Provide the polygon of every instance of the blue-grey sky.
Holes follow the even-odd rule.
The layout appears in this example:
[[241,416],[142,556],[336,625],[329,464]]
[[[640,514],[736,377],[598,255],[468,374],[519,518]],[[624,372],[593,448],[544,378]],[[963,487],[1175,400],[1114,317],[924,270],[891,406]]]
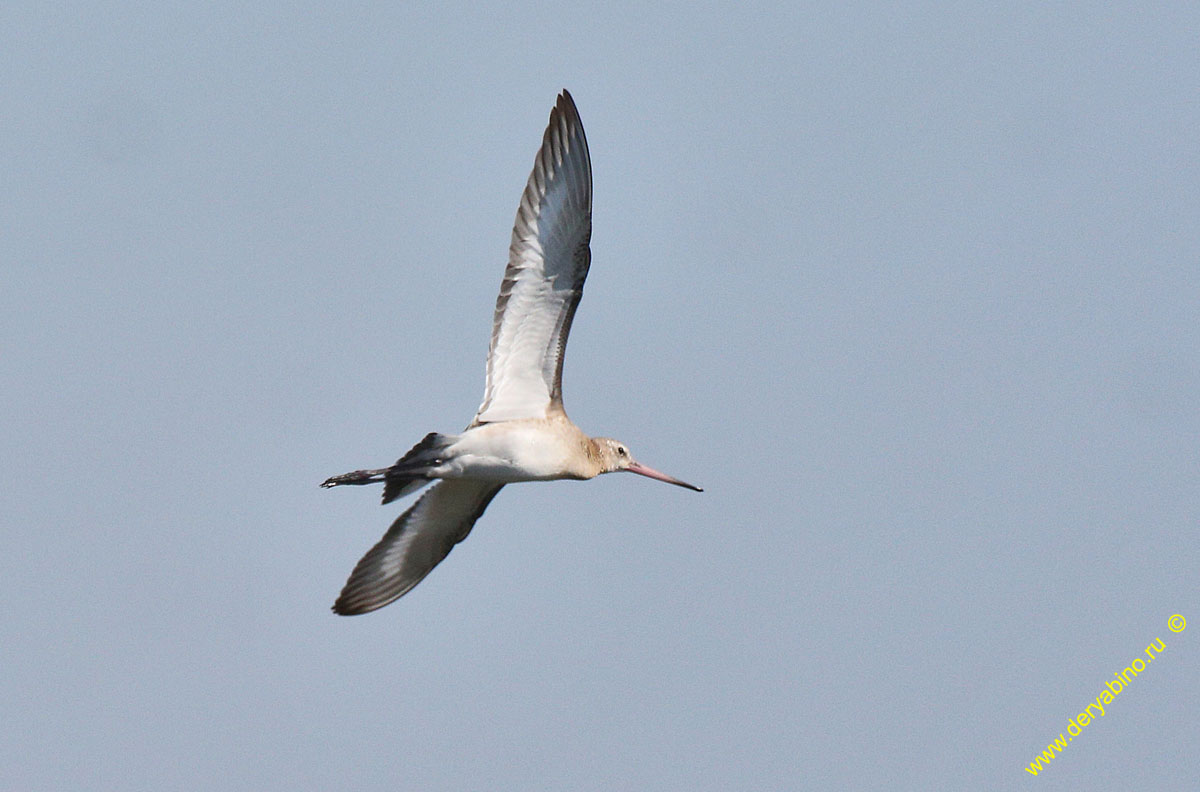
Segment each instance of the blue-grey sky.
[[[18,3],[0,9],[0,394],[8,417],[0,434],[2,789],[371,790],[1200,789],[1200,548],[1200,321],[1200,9],[1185,3],[452,4]],[[586,125],[595,173],[593,268],[568,351],[564,389],[569,414],[586,432],[621,437],[643,461],[707,488],[702,495],[632,476],[506,487],[466,541],[408,597],[374,615],[339,619],[328,609],[354,564],[404,506],[379,507],[377,490],[317,488],[327,475],[390,463],[427,432],[460,430],[482,398],[484,356],[513,217],[556,92],[570,88]],[[1156,638],[1167,648],[1034,779],[1024,768]],[[1176,612],[1194,626],[1170,633]]]

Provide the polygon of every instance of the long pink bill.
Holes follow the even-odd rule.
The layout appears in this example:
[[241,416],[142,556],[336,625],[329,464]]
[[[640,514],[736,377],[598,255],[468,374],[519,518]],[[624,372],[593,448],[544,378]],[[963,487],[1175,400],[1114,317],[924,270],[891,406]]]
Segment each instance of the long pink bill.
[[637,462],[630,462],[624,470],[648,477],[654,479],[693,490],[699,492],[703,492],[702,488],[696,486],[670,476]]

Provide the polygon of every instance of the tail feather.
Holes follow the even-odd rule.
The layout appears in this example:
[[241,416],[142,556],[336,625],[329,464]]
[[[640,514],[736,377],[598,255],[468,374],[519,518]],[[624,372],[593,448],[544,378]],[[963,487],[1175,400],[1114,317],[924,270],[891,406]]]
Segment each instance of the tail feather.
[[391,467],[373,470],[361,470],[329,478],[321,486],[326,488],[341,485],[360,485],[381,482],[385,484],[382,503],[386,504],[418,490],[436,478],[429,473],[444,461],[443,451],[459,438],[451,435],[443,435],[435,432],[427,435]]
[[453,436],[432,432],[427,435],[392,466],[387,470],[392,475],[408,473],[421,469],[439,465],[443,460],[443,451],[459,438]]
[[428,434],[391,467],[386,472],[384,477],[385,487],[382,499],[382,504],[387,504],[399,498],[414,492],[429,483],[433,479],[426,471],[443,463],[443,451],[458,438],[434,432]]
[[382,498],[382,504],[387,504],[414,492],[431,482],[430,478],[417,477],[389,476],[384,479],[385,485]]

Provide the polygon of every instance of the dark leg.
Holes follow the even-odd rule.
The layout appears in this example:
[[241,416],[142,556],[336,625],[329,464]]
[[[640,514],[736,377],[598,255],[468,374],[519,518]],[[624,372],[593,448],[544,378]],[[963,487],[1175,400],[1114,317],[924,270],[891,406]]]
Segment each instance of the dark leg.
[[331,477],[320,485],[325,488],[341,485],[364,485],[384,481],[388,468],[375,470],[360,470]]

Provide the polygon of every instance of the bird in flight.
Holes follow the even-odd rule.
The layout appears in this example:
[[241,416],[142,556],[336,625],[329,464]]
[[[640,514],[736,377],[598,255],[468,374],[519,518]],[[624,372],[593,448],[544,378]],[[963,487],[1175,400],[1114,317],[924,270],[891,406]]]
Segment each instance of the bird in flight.
[[357,471],[328,478],[322,487],[384,483],[384,505],[439,480],[393,523],[382,539],[358,562],[332,609],[339,615],[358,615],[382,608],[410,591],[465,537],[504,484],[513,482],[592,478],[603,473],[627,471],[697,491],[702,489],[636,462],[625,444],[610,438],[586,436],[564,413],[560,380],[568,335],[590,265],[592,190],[591,164],[583,127],[572,97],[565,89],[556,100],[517,213],[504,275],[495,309],[483,401],[470,425],[460,434],[430,433],[391,467]]

